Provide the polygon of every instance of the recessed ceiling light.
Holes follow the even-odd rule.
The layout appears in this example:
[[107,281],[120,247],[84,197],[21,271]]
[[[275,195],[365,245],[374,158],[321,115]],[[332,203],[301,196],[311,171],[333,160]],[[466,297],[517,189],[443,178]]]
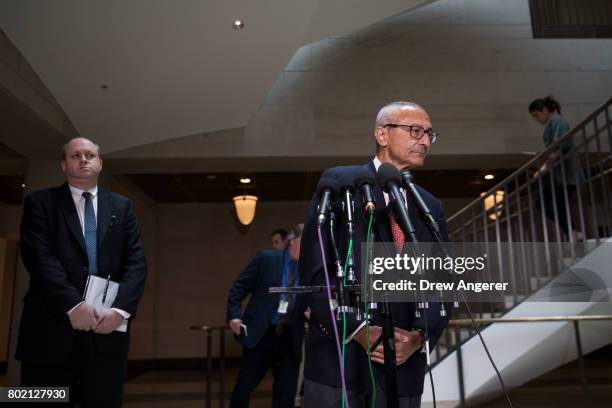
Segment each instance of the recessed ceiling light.
[[487,174],[483,177],[487,180],[491,180],[495,178],[496,177],[492,174]]
[[234,30],[239,31],[243,29],[244,27],[244,21],[238,19],[233,22],[232,27]]
[[251,183],[251,179],[246,177],[245,178],[241,178],[240,181],[243,184],[247,184]]

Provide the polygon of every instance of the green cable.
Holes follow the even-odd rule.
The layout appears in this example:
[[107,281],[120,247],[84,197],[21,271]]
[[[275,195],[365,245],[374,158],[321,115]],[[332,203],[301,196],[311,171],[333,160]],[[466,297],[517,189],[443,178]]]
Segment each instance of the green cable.
[[[367,350],[368,364],[370,376],[372,387],[372,392],[371,407],[374,408],[376,399],[376,385],[372,366],[371,357],[371,352],[370,350],[371,346],[369,328],[369,321],[366,317],[366,324]],[[367,272],[365,275],[364,292],[364,311],[367,315],[368,309],[368,294],[369,290],[368,281],[369,277]],[[367,239],[366,240],[367,244],[366,248],[368,249],[371,244],[371,230],[373,222],[373,214],[370,214],[368,225]]]
[[[342,346],[342,370],[344,370],[345,357],[346,337],[346,315],[344,311],[342,313],[343,319],[343,323]],[[349,247],[347,253],[346,261],[344,267],[344,285],[346,285],[346,274],[348,265],[348,261],[352,251],[353,242],[351,238],[349,243]],[[342,398],[342,408],[344,408],[345,404],[345,400],[347,397],[344,393],[344,388],[342,392],[343,393]]]

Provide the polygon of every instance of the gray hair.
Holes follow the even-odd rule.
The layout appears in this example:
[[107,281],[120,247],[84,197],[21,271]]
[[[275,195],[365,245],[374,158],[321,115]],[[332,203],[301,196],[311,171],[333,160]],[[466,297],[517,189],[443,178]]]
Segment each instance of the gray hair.
[[81,139],[88,141],[94,145],[96,149],[97,155],[101,158],[100,148],[98,144],[97,144],[91,140],[83,137],[78,137],[70,140],[65,144],[63,145],[62,150],[62,160],[66,160],[65,152],[66,154],[66,150],[70,143],[71,143],[76,140]]
[[382,127],[383,125],[387,124],[392,120],[392,116],[398,112],[404,109],[417,109],[424,110],[421,106],[417,104],[412,102],[402,101],[396,101],[388,104],[381,108],[378,113],[376,118],[375,127]]
[[304,224],[300,223],[293,226],[287,235],[287,240],[293,240],[301,237],[303,232]]

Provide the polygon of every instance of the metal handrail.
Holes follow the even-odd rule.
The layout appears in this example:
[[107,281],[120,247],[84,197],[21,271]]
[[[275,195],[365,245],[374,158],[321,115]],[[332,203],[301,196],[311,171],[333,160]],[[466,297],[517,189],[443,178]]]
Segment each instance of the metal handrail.
[[190,325],[188,330],[195,331],[201,331],[205,333],[206,351],[206,392],[205,396],[206,400],[206,408],[212,407],[212,374],[213,368],[212,359],[213,333],[218,330],[219,333],[218,337],[219,347],[219,367],[220,371],[219,378],[219,407],[225,407],[225,389],[224,385],[225,379],[225,333],[230,327],[226,325]]
[[[448,219],[448,231],[453,241],[485,242],[493,246],[502,243],[522,243],[531,245],[530,249],[513,254],[514,246],[510,245],[509,268],[500,269],[500,278],[512,282],[513,294],[504,302],[484,304],[474,316],[476,324],[560,321],[573,321],[579,343],[578,323],[584,320],[612,320],[611,318],[584,316],[579,317],[565,316],[514,319],[495,317],[504,315],[556,276],[562,270],[556,266],[555,253],[563,253],[564,248],[569,249],[567,262],[573,263],[600,245],[601,239],[612,235],[612,98],[609,98],[576,126],[540,153],[529,160],[518,169],[457,212]],[[435,346],[435,365],[455,352],[461,366],[461,345],[475,334],[471,319],[450,320],[451,327],[443,333],[444,342]],[[540,166],[548,161],[548,170],[534,177],[530,171]],[[463,371],[459,370],[460,398],[464,404]],[[542,252],[535,252],[534,245],[540,241],[543,245]],[[460,326],[467,326],[467,340],[460,332]],[[560,245],[566,240],[572,244],[568,247]],[[555,159],[551,160],[554,151]]]
[[[570,321],[589,321],[612,320],[612,315],[587,315],[583,316],[565,316],[531,317],[509,318],[475,318],[474,322],[480,325],[496,323],[530,323],[547,322]],[[472,320],[468,319],[453,319],[449,321],[449,325],[458,326],[472,326]]]
[[[474,319],[474,323],[480,325],[498,323],[534,323],[571,321],[573,323],[575,336],[577,354],[583,397],[587,399],[587,388],[588,384],[586,371],[587,371],[583,353],[580,333],[579,322],[584,321],[597,321],[612,320],[612,315],[585,315],[583,316],[545,316],[529,317],[507,318],[482,318]],[[463,370],[463,364],[461,356],[461,347],[459,343],[457,346],[457,366],[459,373],[458,377],[461,397],[460,406],[465,406]],[[449,325],[454,326],[456,335],[459,336],[458,329],[459,326],[470,326],[473,324],[471,319],[454,319],[449,321]]]
[[447,221],[450,222],[474,205],[481,201],[486,197],[508,184],[510,180],[515,178],[530,168],[536,163],[540,162],[542,158],[547,157],[562,144],[568,140],[574,135],[584,128],[586,125],[592,121],[608,107],[612,102],[612,98],[610,98],[602,104],[590,115],[550,146],[539,153],[526,163],[503,180],[485,192],[482,197],[479,197],[472,201],[452,215]]

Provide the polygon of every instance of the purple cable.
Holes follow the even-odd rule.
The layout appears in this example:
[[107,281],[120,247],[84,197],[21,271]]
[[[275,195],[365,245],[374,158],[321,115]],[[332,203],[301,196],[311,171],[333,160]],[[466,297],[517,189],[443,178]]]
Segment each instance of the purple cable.
[[337,326],[335,323],[335,317],[333,311],[331,307],[332,303],[332,299],[330,285],[325,254],[320,224],[317,229],[319,240],[326,284],[327,293],[330,307],[331,320],[334,332],[335,338],[335,343],[337,348],[340,368],[340,372],[341,380],[345,402],[346,408],[349,408],[348,396],[347,391],[344,373],[340,343],[338,331]]

